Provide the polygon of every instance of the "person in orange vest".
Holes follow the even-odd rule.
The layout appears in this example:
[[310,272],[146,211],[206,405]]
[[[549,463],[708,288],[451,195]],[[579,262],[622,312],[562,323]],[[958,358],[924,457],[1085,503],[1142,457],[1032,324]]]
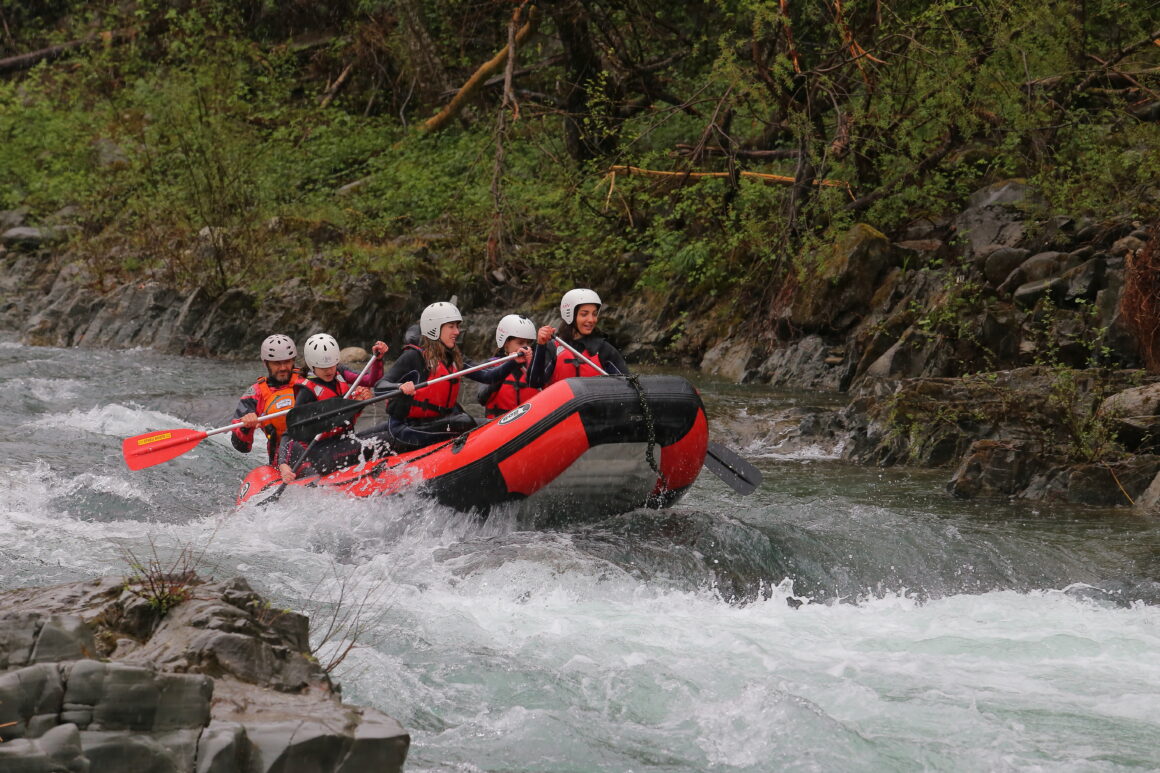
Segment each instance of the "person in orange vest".
[[[384,341],[376,341],[372,348],[372,360],[368,373],[362,375],[339,362],[340,348],[336,340],[328,334],[320,333],[310,337],[304,345],[304,358],[311,371],[308,377],[300,380],[295,386],[295,405],[300,406],[313,402],[345,397],[349,391],[352,399],[360,400],[371,396],[370,387],[381,378],[383,371],[382,359],[390,348]],[[284,482],[289,483],[308,468],[311,472],[322,473],[355,463],[374,453],[370,443],[375,438],[365,438],[350,431],[358,413],[351,417],[349,426],[338,427],[321,435],[310,446],[288,437],[284,437],[277,453],[278,468]],[[305,453],[309,446],[310,454]]]
[[[384,428],[394,450],[413,450],[455,437],[476,427],[475,421],[458,403],[461,378],[454,378],[418,389],[415,384],[452,374],[469,366],[457,345],[461,330],[462,317],[457,307],[449,302],[437,302],[426,307],[420,317],[421,342],[418,349],[407,347],[375,387],[377,395],[398,389],[403,395],[391,399],[387,407],[388,421],[369,431],[377,432]],[[526,363],[531,358],[531,349],[524,348],[521,358],[465,375],[469,379],[486,384],[502,382],[522,362]]]
[[577,288],[564,293],[560,305],[560,314],[565,325],[558,330],[550,326],[542,326],[537,332],[536,344],[528,381],[534,387],[546,387],[567,378],[602,375],[596,368],[551,339],[555,335],[582,353],[593,363],[612,375],[629,375],[629,370],[620,352],[596,330],[602,301],[596,292],[590,289]]
[[247,454],[252,450],[255,428],[261,428],[267,439],[268,462],[273,466],[278,446],[286,428],[285,417],[262,422],[259,417],[293,408],[295,404],[294,387],[304,379],[295,368],[297,350],[292,339],[282,334],[273,334],[266,338],[260,346],[260,355],[268,373],[248,388],[239,401],[233,420],[240,425],[229,434],[234,449]]
[[[527,381],[527,367],[521,364],[500,382],[480,385],[477,395],[478,402],[485,407],[485,416],[489,419],[496,418],[513,409],[529,399],[541,390],[531,386]],[[497,325],[495,337],[498,350],[493,358],[497,358],[515,353],[521,349],[530,347],[537,337],[537,330],[533,322],[526,317],[514,314],[510,314],[503,317]]]

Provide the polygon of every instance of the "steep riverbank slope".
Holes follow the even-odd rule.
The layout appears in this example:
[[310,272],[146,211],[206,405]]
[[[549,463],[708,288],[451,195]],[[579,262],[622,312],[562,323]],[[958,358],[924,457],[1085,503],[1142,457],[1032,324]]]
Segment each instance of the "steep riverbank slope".
[[[1067,215],[1043,216],[1039,195],[1022,180],[1008,180],[977,191],[956,217],[914,224],[895,240],[862,223],[819,254],[817,269],[777,309],[777,328],[720,329],[721,309],[700,320],[682,320],[679,339],[655,302],[633,296],[626,287],[603,288],[608,333],[633,362],[680,362],[741,382],[769,383],[785,388],[849,393],[851,404],[838,414],[764,424],[759,417],[749,432],[785,432],[787,442],[829,440],[848,458],[865,463],[943,466],[956,470],[950,488],[957,496],[1002,495],[1109,504],[1153,503],[1157,493],[1147,493],[1160,467],[1156,447],[1160,393],[1143,364],[1139,326],[1132,324],[1123,291],[1132,266],[1147,263],[1156,235],[1134,220],[1095,222]],[[426,299],[390,295],[376,274],[352,274],[341,292],[322,295],[295,277],[260,295],[239,287],[214,295],[202,288],[184,291],[148,275],[103,292],[87,281],[86,269],[56,243],[67,223],[25,224],[19,212],[8,212],[9,229],[0,234],[4,277],[0,290],[0,320],[26,343],[61,346],[150,347],[172,353],[247,358],[267,333],[280,330],[299,338],[318,330],[331,330],[344,341],[359,342],[381,336],[398,345]],[[474,324],[468,353],[486,355],[491,324],[504,309],[464,307]],[[538,308],[540,319],[553,318],[550,308]]]

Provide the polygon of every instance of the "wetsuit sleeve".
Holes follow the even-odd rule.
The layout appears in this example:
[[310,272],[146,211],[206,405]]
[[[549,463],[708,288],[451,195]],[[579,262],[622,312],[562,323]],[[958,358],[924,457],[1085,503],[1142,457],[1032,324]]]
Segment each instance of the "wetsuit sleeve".
[[[373,387],[383,376],[383,368],[382,361],[376,358],[367,372],[357,382],[357,386]],[[338,369],[344,380],[349,384],[359,377],[359,372],[342,364]]]
[[399,385],[408,381],[419,382],[423,380],[422,376],[426,371],[422,356],[419,352],[413,349],[407,349],[391,366],[374,385],[376,395],[397,389]]
[[[230,433],[231,443],[236,450],[243,453],[251,452],[254,436],[254,430],[240,425]],[[257,406],[257,398],[252,385],[239,401],[233,417],[235,422],[248,413],[256,412]]]
[[[510,360],[499,365],[466,374],[464,377],[482,384],[499,384],[518,367],[518,363],[514,360]],[[464,367],[471,367],[475,364],[465,362]]]
[[606,340],[602,340],[599,349],[599,356],[605,370],[612,374],[629,375],[629,369],[620,352],[611,344]]
[[317,401],[317,397],[313,391],[306,382],[295,386],[295,407],[299,407]]
[[499,390],[502,384],[496,383],[494,384],[480,384],[477,391],[477,400],[480,405],[486,406],[491,397]]
[[555,367],[556,356],[555,345],[551,342],[543,345],[538,343],[534,345],[532,361],[528,370],[528,385],[534,388],[541,389],[545,387]]
[[306,445],[286,435],[282,439],[280,443],[276,454],[275,465],[279,465],[285,463],[292,467],[296,467],[306,447]]

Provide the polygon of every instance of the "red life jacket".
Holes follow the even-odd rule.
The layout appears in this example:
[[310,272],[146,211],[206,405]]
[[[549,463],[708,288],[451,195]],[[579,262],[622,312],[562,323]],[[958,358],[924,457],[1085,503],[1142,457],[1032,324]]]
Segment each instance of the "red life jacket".
[[[415,390],[406,419],[432,419],[448,415],[453,412],[457,402],[461,379],[455,378]],[[441,361],[437,368],[428,374],[425,380],[430,380],[454,373]]]
[[[320,382],[312,378],[302,379],[302,386],[312,391],[318,401],[339,398],[343,398],[351,385],[344,379],[341,371],[338,371],[333,382],[334,387]],[[320,439],[334,437],[342,434],[346,431],[346,427],[337,427],[333,429],[320,434]],[[354,424],[361,412],[351,415],[350,426]]]
[[528,386],[526,368],[520,367],[506,377],[499,387],[488,399],[485,404],[485,415],[489,418],[494,418],[508,412],[529,399],[541,390]]
[[[299,373],[294,372],[288,383],[275,388],[268,383],[268,377],[261,377],[252,388],[256,400],[255,415],[262,416],[293,408],[295,403],[294,387],[306,381]],[[259,425],[267,437],[268,447],[275,448],[286,430],[286,417],[282,416]]]
[[[590,365],[583,359],[574,354],[562,345],[557,343],[555,367],[548,381],[549,386],[567,378],[576,377],[589,377],[603,375],[600,371]],[[587,359],[599,367],[603,368],[598,355],[589,353],[583,352]]]

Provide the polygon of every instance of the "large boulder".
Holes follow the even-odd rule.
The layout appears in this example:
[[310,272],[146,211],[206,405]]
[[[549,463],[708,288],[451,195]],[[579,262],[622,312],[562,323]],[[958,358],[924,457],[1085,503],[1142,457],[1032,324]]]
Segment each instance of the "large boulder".
[[374,710],[343,704],[328,676],[309,655],[307,621],[302,615],[271,607],[241,579],[207,584],[189,575],[187,593],[176,589],[167,602],[178,601],[166,613],[145,584],[110,578],[53,587],[0,592],[0,730],[0,771],[173,771],[183,773],[246,773],[281,770],[346,772],[402,770],[410,738],[396,721]]
[[1011,179],[994,183],[975,192],[969,197],[968,206],[953,222],[954,229],[959,235],[966,254],[974,255],[990,245],[997,245],[1005,247],[1023,247],[1028,229],[1026,223],[1034,211],[1042,210],[1046,204],[1041,194],[1021,179]]
[[948,484],[948,491],[958,498],[1012,496],[1020,492],[1026,485],[1035,467],[1038,455],[1030,452],[1019,444],[989,440],[984,440],[973,443]]
[[1054,251],[1048,251],[1033,255],[1025,260],[1009,273],[997,288],[1002,293],[1011,294],[1019,287],[1025,284],[1058,277],[1071,267],[1072,260],[1069,253]]
[[1026,487],[1019,495],[1023,498],[1107,507],[1130,506],[1145,495],[1160,469],[1160,456],[1143,454],[1112,462],[1097,462],[1056,465],[1033,475]]
[[1102,402],[1098,412],[1101,417],[1114,423],[1119,441],[1127,448],[1134,451],[1147,450],[1160,448],[1160,383],[1152,383],[1127,389],[1112,395]]
[[814,389],[835,392],[845,389],[851,374],[853,361],[846,357],[845,346],[827,344],[822,337],[817,335],[809,335],[801,339],[777,348],[770,355],[757,369],[757,379],[775,386],[788,387],[799,389]]
[[1007,276],[1027,259],[1030,254],[1029,250],[1021,248],[1002,246],[997,246],[997,248],[987,253],[982,268],[984,276],[991,286],[997,287],[1005,280]]
[[841,242],[834,245],[829,253],[821,255],[814,271],[804,279],[788,309],[782,315],[782,320],[791,327],[806,332],[827,330],[846,331],[868,312],[876,289],[888,271],[899,263],[899,255],[888,238],[868,225],[858,224],[851,228]]
[[743,339],[725,339],[714,346],[705,354],[700,365],[701,371],[711,375],[720,376],[739,383],[744,383],[752,379],[756,368],[761,362],[760,355],[751,341]]

